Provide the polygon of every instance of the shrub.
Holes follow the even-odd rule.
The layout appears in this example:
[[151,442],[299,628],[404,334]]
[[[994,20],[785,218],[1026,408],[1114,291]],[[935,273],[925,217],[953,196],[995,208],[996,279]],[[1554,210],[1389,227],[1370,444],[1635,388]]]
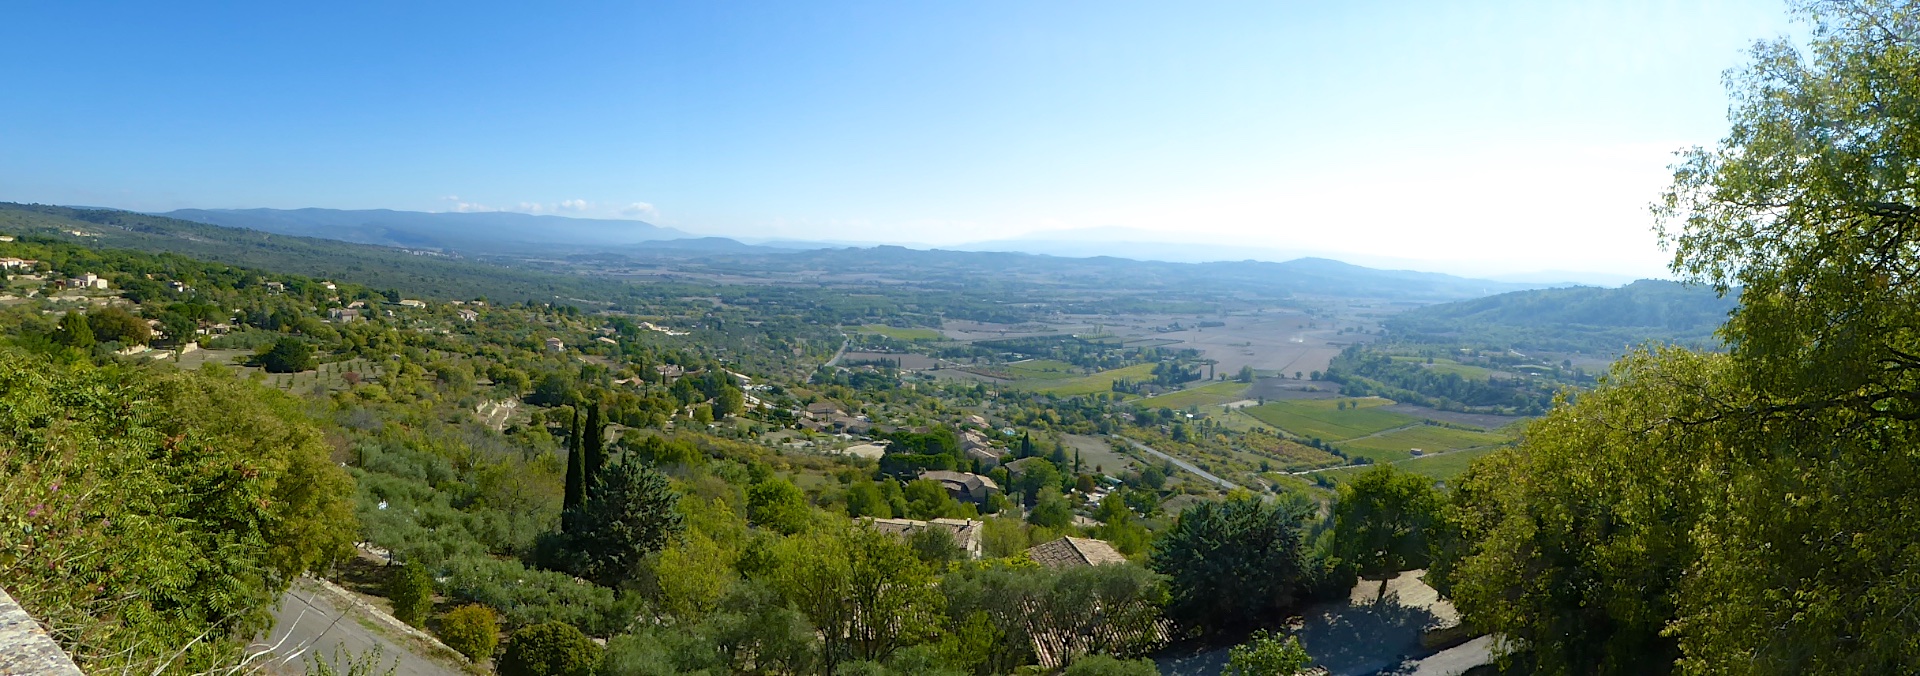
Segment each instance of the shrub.
[[423,622],[432,604],[433,582],[424,565],[414,559],[390,575],[386,590],[395,617],[406,623],[417,626]]
[[440,636],[444,643],[476,662],[486,660],[492,656],[498,643],[499,635],[496,614],[488,607],[477,604],[468,604],[449,612],[442,617]]
[[1289,636],[1282,640],[1280,636],[1262,630],[1254,633],[1246,643],[1233,647],[1229,653],[1229,662],[1224,673],[1230,676],[1292,676],[1305,670],[1311,659],[1296,637]]
[[526,627],[515,633],[506,645],[498,670],[502,676],[586,676],[594,670],[600,659],[601,648],[573,626],[558,622],[547,622]]
[[1062,676],[1158,676],[1159,672],[1152,659],[1122,660],[1106,655],[1093,655],[1077,661],[1064,670]]

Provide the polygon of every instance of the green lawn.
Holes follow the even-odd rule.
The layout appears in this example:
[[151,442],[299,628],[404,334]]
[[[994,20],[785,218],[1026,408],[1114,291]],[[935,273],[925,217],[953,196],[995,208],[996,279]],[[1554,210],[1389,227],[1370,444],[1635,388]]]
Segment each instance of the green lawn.
[[894,339],[908,341],[929,341],[943,339],[944,335],[938,330],[927,328],[905,328],[874,324],[870,324],[860,327],[859,331],[887,336]]
[[1244,394],[1249,386],[1245,383],[1230,381],[1209,384],[1199,387],[1150,397],[1140,401],[1141,405],[1156,408],[1184,409],[1191,406],[1207,406],[1227,403],[1244,399]]
[[1341,443],[1337,445],[1351,456],[1365,457],[1378,461],[1396,461],[1412,457],[1410,451],[1417,448],[1428,454],[1498,445],[1510,440],[1506,435],[1428,425],[1414,427]]
[[1032,383],[1037,391],[1058,396],[1071,396],[1111,392],[1113,382],[1122,379],[1144,380],[1152,378],[1153,364],[1138,364],[1130,366],[1063,380],[1045,380]]
[[[1278,401],[1243,409],[1248,414],[1263,422],[1298,435],[1332,441],[1346,440],[1418,422],[1417,418],[1379,409],[1394,402],[1384,399],[1371,397],[1355,399],[1295,400]],[[1342,401],[1351,407],[1342,410],[1338,407]]]

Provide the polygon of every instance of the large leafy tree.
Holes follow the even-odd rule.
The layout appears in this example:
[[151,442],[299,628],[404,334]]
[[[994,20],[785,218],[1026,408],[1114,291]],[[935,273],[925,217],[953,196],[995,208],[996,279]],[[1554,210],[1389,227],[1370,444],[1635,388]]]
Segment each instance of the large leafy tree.
[[1171,597],[1168,614],[1185,626],[1204,631],[1220,631],[1257,624],[1294,605],[1303,571],[1303,529],[1313,505],[1291,494],[1268,503],[1250,494],[1240,494],[1223,501],[1199,503],[1186,509],[1152,546],[1152,568],[1167,577]]
[[1334,541],[1342,558],[1357,564],[1362,575],[1380,577],[1379,598],[1383,600],[1389,581],[1395,573],[1427,565],[1428,533],[1439,506],[1438,496],[1427,477],[1398,470],[1391,464],[1379,464],[1340,486],[1333,512],[1335,527]]
[[770,581],[783,597],[807,618],[821,638],[822,662],[828,672],[844,661],[884,661],[898,649],[925,639],[935,633],[944,600],[934,585],[934,575],[907,546],[891,536],[865,527],[846,527],[839,531],[813,530],[781,541]]
[[1727,443],[1720,490],[1710,492],[1697,531],[1701,558],[1689,572],[1676,629],[1688,669],[1740,668],[1758,672],[1912,673],[1920,670],[1920,613],[1912,612],[1913,591],[1920,583],[1920,454],[1920,312],[1920,93],[1920,9],[1910,3],[1862,0],[1800,2],[1795,11],[1813,27],[1805,51],[1787,39],[1758,44],[1746,69],[1731,74],[1731,131],[1719,146],[1686,152],[1659,211],[1663,239],[1675,251],[1674,269],[1741,295],[1741,305],[1725,329],[1735,376],[1754,399],[1720,412]]
[[293,373],[313,369],[315,364],[313,349],[304,341],[291,337],[281,337],[257,357],[257,361],[266,371],[274,373]]
[[1677,271],[1741,297],[1722,335],[1730,349],[1723,358],[1670,352],[1635,355],[1616,367],[1607,384],[1533,426],[1519,449],[1490,457],[1461,482],[1448,511],[1434,576],[1471,623],[1521,640],[1543,673],[1903,673],[1920,672],[1920,615],[1910,610],[1920,574],[1920,426],[1920,147],[1920,11],[1909,4],[1870,1],[1798,3],[1795,10],[1814,27],[1806,51],[1787,39],[1756,45],[1750,66],[1729,76],[1734,101],[1730,133],[1720,145],[1686,152],[1657,211]]
[[785,534],[793,534],[805,529],[811,518],[811,510],[807,503],[804,492],[788,480],[778,477],[770,477],[749,487],[747,491],[748,518],[751,522]]
[[1677,615],[1678,581],[1697,555],[1690,533],[1701,508],[1704,475],[1699,470],[1720,445],[1719,432],[1708,425],[1671,423],[1710,419],[1715,401],[1737,401],[1726,382],[1726,359],[1674,350],[1659,354],[1635,353],[1617,363],[1607,383],[1530,426],[1520,447],[1488,456],[1459,480],[1436,537],[1436,559],[1428,578],[1449,594],[1468,621],[1481,629],[1517,639],[1531,650],[1538,672],[1553,674],[1602,673],[1664,673],[1678,656],[1676,641],[1665,633]]

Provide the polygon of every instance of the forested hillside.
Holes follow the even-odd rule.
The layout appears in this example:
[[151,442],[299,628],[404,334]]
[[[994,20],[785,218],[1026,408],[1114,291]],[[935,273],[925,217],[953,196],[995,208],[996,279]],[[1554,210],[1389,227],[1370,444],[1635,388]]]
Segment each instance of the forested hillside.
[[1714,350],[1720,343],[1713,335],[1737,303],[1738,292],[1722,297],[1709,286],[1657,280],[1641,280],[1617,289],[1582,287],[1520,291],[1415,309],[1389,318],[1384,324],[1396,338],[1410,342],[1445,343],[1613,357],[1649,341]]

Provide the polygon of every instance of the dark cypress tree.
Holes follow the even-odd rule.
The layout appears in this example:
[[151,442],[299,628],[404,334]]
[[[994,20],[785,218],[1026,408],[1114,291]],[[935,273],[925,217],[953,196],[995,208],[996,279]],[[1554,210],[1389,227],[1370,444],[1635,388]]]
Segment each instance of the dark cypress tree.
[[586,492],[583,496],[595,490],[601,470],[604,468],[604,422],[602,418],[600,403],[596,401],[588,406],[585,425],[582,431],[581,446],[584,452],[584,462],[583,485]]
[[568,447],[567,469],[563,502],[563,512],[575,512],[585,502],[586,470],[585,458],[580,443],[580,419],[576,409],[571,420]]
[[1030,432],[1027,432],[1023,434],[1020,444],[1018,456],[1021,458],[1031,457],[1035,454]]

